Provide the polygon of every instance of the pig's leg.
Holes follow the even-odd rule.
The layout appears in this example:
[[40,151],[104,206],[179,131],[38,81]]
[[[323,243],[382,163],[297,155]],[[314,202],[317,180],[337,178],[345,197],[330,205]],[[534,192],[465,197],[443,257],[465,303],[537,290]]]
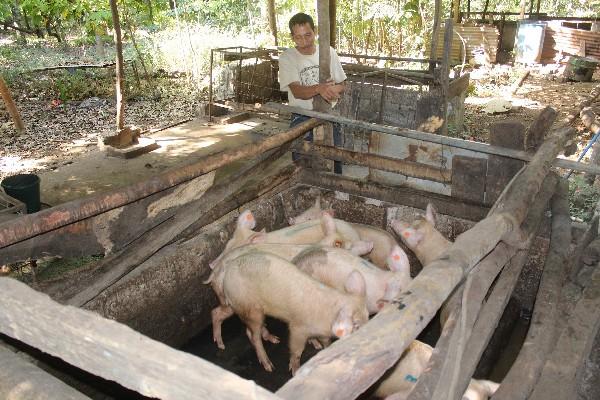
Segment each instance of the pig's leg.
[[309,336],[302,327],[294,326],[290,324],[290,335],[289,340],[290,356],[289,369],[294,376],[300,365],[300,361],[301,355],[303,351],[307,340]]
[[323,345],[321,343],[319,339],[315,338],[312,338],[307,341],[317,350],[319,350],[323,349]]
[[270,372],[273,370],[273,366],[263,346],[262,339],[262,333],[264,322],[264,314],[261,310],[255,309],[250,309],[248,313],[242,316],[240,315],[245,323],[251,334],[250,337],[251,342],[254,346],[260,363],[264,368],[266,370]]
[[[262,339],[270,342],[274,344],[278,344],[280,342],[280,338],[276,336],[271,334],[266,327],[267,326],[263,326],[261,333],[262,337]],[[249,340],[252,341],[252,334],[249,328],[246,328],[246,334]]]
[[213,340],[217,345],[219,349],[225,349],[224,342],[223,344],[221,329],[223,321],[228,318],[232,316],[234,313],[233,309],[229,306],[222,305],[213,309],[211,313],[212,318],[213,330]]

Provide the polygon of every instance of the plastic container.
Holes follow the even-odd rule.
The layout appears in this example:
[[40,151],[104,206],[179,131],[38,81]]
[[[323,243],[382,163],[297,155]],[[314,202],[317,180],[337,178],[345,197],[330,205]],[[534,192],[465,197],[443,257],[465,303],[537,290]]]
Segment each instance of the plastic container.
[[27,213],[33,213],[39,211],[41,207],[40,198],[40,178],[34,174],[17,174],[3,179],[0,185],[8,195],[25,203],[27,208]]

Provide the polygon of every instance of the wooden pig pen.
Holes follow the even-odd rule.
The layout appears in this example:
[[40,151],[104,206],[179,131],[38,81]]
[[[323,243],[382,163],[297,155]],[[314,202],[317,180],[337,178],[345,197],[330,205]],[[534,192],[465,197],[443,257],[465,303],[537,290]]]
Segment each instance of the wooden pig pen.
[[[566,181],[552,171],[552,165],[600,174],[599,168],[555,158],[574,131],[566,125],[551,129],[556,113],[547,108],[530,127],[505,122],[494,129],[505,135],[521,135],[529,151],[463,141],[408,129],[395,128],[318,113],[302,111],[319,117],[240,149],[228,150],[136,184],[87,197],[0,224],[0,264],[50,255],[75,256],[104,253],[102,262],[48,296],[10,278],[1,278],[0,333],[8,340],[34,348],[99,377],[110,380],[143,396],[165,399],[357,399],[397,361],[404,350],[434,318],[442,303],[448,300],[452,311],[438,338],[428,369],[419,379],[409,399],[460,399],[483,355],[511,296],[533,312],[526,339],[494,399],[568,399],[578,390],[594,399],[598,392],[598,326],[600,322],[600,270],[593,268],[582,282],[577,259],[595,236],[597,225],[586,231],[573,251]],[[409,287],[358,331],[328,347],[303,364],[298,373],[274,393],[202,359],[175,349],[210,324],[210,311],[217,303],[210,287],[201,283],[210,273],[208,265],[225,247],[240,211],[250,209],[255,213],[259,228],[279,229],[288,219],[311,205],[318,194],[330,200],[340,218],[387,228],[392,218],[409,219],[432,202],[442,216],[440,229],[455,241],[448,251],[417,274]],[[273,163],[289,151],[295,139],[328,120],[440,146],[467,149],[477,156],[454,155],[445,168],[414,161],[307,143],[296,145],[295,149],[319,160],[327,158],[452,187],[449,194],[331,173],[319,168],[290,165],[273,173]],[[81,392],[1,346],[0,398],[86,398]],[[596,90],[582,106],[590,104],[600,91]],[[532,248],[538,248],[525,269]],[[489,173],[480,174],[483,163]]]

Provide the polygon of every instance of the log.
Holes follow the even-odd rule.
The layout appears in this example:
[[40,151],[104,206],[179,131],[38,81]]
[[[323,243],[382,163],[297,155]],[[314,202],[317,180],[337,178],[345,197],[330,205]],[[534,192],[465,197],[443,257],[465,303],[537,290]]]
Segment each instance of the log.
[[[266,106],[271,109],[286,112],[291,112],[312,117],[331,122],[336,122],[345,125],[359,128],[368,131],[374,131],[443,145],[452,147],[465,149],[486,154],[493,154],[524,161],[530,161],[533,157],[530,153],[523,151],[519,151],[486,144],[419,131],[406,128],[402,128],[386,126],[320,112],[269,102]],[[552,161],[552,165],[557,167],[579,171],[585,171],[595,173],[600,175],[600,167],[559,158]]]
[[352,151],[328,146],[314,145],[305,141],[302,145],[302,149],[296,152],[306,155],[312,155],[316,154],[322,157],[339,161],[349,164],[365,166],[385,171],[397,173],[412,177],[429,180],[442,183],[451,183],[451,174],[450,170],[442,168],[437,168],[426,164],[373,154]]
[[548,106],[542,110],[528,128],[525,137],[525,150],[529,152],[535,152],[543,142],[545,136],[549,131],[557,116],[557,112],[552,107]]
[[545,263],[527,336],[517,357],[508,373],[503,380],[501,386],[492,398],[494,400],[524,400],[529,397],[542,371],[546,357],[553,349],[558,336],[557,327],[558,313],[561,297],[561,289],[566,277],[566,270],[564,266],[568,264],[571,236],[571,223],[569,213],[568,184],[567,180],[561,180],[552,201],[552,232],[549,251]]
[[22,357],[0,344],[0,398],[16,400],[85,400],[90,398],[88,397],[63,382],[42,369],[27,361]]
[[202,359],[174,349],[162,343],[153,340],[120,323],[103,318],[92,312],[58,304],[45,295],[37,292],[24,284],[9,278],[0,278],[0,291],[5,296],[0,314],[0,332],[93,374],[115,382],[148,397],[167,399],[196,399],[200,398],[223,399],[278,399],[273,394],[255,384]]
[[584,362],[589,357],[594,340],[600,328],[600,269],[596,268],[588,285],[584,290],[581,298],[577,303],[569,318],[567,325],[563,330],[551,354],[549,354],[541,375],[529,399],[533,400],[550,399],[572,399],[577,398],[577,387]]
[[514,95],[523,84],[524,82],[530,74],[530,70],[527,69],[514,84],[511,89],[511,94]]
[[305,122],[287,131],[266,138],[260,142],[237,148],[231,149],[206,157],[199,161],[173,171],[167,171],[148,180],[131,185],[125,188],[119,188],[73,201],[33,214],[22,216],[14,220],[0,224],[0,249],[23,240],[119,207],[190,180],[237,160],[254,157],[276,147],[295,139],[322,122],[313,119]]
[[25,131],[25,127],[18,110],[13,100],[9,90],[3,78],[0,75],[0,96],[2,97],[6,107],[12,119],[16,129],[18,133],[22,133]]
[[[213,215],[216,209],[223,210],[223,201],[235,196],[236,192],[246,185],[250,178],[258,175],[266,169],[288,149],[289,145],[275,150],[270,155],[260,162],[244,167],[233,176],[207,190],[201,198],[190,203],[181,209],[174,216],[163,222],[157,227],[143,234],[131,244],[115,254],[109,256],[102,260],[98,269],[104,273],[94,282],[68,300],[66,304],[81,307],[90,302],[103,291],[126,275],[162,248],[172,242],[179,236],[186,234],[191,230],[199,229],[197,221],[199,219],[208,223],[204,214]],[[274,180],[270,183],[277,183],[279,180]]]
[[[467,282],[463,285],[451,296],[446,305],[446,310],[450,312],[450,316],[444,325],[441,337],[438,341],[426,369],[427,372],[422,375],[410,395],[409,400],[418,400],[430,399],[436,391],[448,387],[449,373],[457,368],[449,362],[463,357],[457,355],[457,342],[460,328],[456,326],[458,315],[460,314],[462,329],[466,339],[470,336],[479,313],[485,301],[486,296],[501,269],[515,256],[517,249],[504,243],[500,243],[485,259],[481,261],[467,278]],[[535,202],[522,228],[527,237],[524,241],[526,248],[534,238],[537,229],[537,224],[556,185],[557,179],[556,175],[551,174],[544,181],[543,188]],[[441,375],[445,375],[445,383],[440,383]],[[463,294],[464,289],[467,293]]]

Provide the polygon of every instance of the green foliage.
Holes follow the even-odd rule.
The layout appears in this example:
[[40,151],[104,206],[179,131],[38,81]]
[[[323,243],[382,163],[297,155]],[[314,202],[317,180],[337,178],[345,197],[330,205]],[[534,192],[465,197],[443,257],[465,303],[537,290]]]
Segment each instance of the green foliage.
[[[86,256],[74,258],[61,258],[38,262],[35,273],[37,282],[42,282],[54,279],[60,277],[64,274],[87,266],[96,263],[104,257],[100,255],[92,255],[90,256]],[[13,271],[10,275],[15,278],[24,282],[29,283],[33,281],[32,272],[29,264],[14,266]]]
[[570,213],[572,217],[578,218],[586,222],[591,220],[594,214],[595,208],[600,198],[600,188],[593,185],[588,185],[585,181],[584,177],[580,175],[574,175],[569,180]]

